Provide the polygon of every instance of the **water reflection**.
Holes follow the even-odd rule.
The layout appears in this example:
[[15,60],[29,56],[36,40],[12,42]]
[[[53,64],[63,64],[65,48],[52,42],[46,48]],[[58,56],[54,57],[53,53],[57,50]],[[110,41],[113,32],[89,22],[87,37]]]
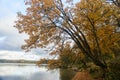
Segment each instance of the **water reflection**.
[[71,79],[74,74],[74,73],[69,70],[61,69],[62,70],[57,69],[53,70],[49,70],[44,66],[39,67],[34,65],[23,65],[25,66],[21,65],[23,66],[11,65],[13,66],[9,65],[3,65],[1,66],[0,64],[0,80],[71,80]]

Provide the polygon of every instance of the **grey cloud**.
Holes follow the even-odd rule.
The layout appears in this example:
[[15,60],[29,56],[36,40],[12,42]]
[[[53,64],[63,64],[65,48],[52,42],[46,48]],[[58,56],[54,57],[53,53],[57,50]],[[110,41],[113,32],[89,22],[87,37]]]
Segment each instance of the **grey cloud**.
[[5,15],[4,20],[2,19],[0,19],[0,37],[1,37],[5,36],[7,38],[1,43],[0,44],[0,50],[22,50],[20,48],[23,43],[24,45],[24,39],[28,37],[27,35],[23,34],[19,34],[17,30],[18,29],[16,29],[12,26],[16,23],[13,22],[16,20],[16,15],[14,14],[6,16]]

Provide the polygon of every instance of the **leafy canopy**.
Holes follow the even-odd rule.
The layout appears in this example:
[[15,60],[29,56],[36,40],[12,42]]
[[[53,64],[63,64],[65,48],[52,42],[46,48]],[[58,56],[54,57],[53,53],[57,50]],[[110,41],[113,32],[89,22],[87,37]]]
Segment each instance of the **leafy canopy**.
[[[120,41],[120,36],[118,32],[116,32],[116,28],[118,27],[117,17],[118,19],[120,17],[119,10],[115,5],[106,3],[102,0],[80,0],[79,2],[75,3],[71,0],[28,0],[27,2],[26,0],[26,5],[30,5],[29,6],[26,11],[28,13],[24,14],[18,13],[18,19],[15,26],[19,31],[19,33],[24,32],[29,35],[29,39],[25,40],[26,44],[21,47],[26,50],[31,50],[29,49],[40,47],[42,48],[48,46],[46,45],[51,45],[55,46],[49,50],[52,50],[51,54],[57,54],[59,55],[64,48],[66,44],[75,44],[79,48],[80,52],[81,53],[90,58],[93,62],[95,64],[103,68],[107,68],[105,57],[104,57],[106,54],[113,57],[115,55],[113,50],[114,48],[119,49],[120,47],[119,43]],[[63,2],[67,2],[64,5]]]

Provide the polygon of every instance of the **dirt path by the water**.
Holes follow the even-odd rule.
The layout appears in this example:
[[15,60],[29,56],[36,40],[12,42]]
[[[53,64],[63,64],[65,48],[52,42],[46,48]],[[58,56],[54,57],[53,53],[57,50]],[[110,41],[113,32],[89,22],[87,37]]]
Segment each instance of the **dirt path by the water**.
[[101,79],[93,79],[90,74],[86,71],[81,71],[83,72],[77,72],[75,76],[74,76],[72,80],[103,80]]

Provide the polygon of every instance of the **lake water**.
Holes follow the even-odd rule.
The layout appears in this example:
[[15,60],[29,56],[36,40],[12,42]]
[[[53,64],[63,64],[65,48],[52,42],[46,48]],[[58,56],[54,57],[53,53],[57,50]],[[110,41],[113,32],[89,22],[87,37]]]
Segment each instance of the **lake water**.
[[43,66],[39,67],[33,64],[18,64],[12,63],[14,64],[7,64],[9,63],[5,64],[1,64],[0,62],[0,80],[71,80],[71,79],[74,75],[74,73],[70,70],[64,70],[66,69],[62,70],[58,69],[52,70],[48,70],[47,67]]

